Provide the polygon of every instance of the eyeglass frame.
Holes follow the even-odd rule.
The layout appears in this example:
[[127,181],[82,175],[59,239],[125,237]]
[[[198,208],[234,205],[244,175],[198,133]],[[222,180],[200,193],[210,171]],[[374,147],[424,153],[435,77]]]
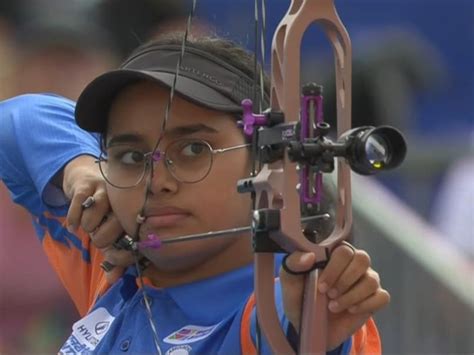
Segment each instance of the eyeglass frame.
[[[223,148],[214,149],[208,141],[202,139],[182,138],[169,143],[164,150],[156,150],[142,153],[145,161],[142,175],[138,178],[136,183],[130,186],[124,187],[116,185],[109,180],[103,170],[101,162],[107,162],[109,159],[101,157],[105,150],[101,150],[101,156],[94,162],[99,165],[99,169],[106,182],[112,186],[119,189],[131,189],[139,185],[143,180],[146,175],[147,171],[155,162],[159,163],[163,157],[164,164],[167,170],[178,182],[190,184],[197,183],[205,179],[209,174],[213,165],[215,155],[251,146],[252,144],[249,143]],[[189,141],[203,143],[208,147],[211,154],[211,158],[209,168],[203,177],[195,181],[189,182],[183,181],[177,177],[169,167],[168,163],[168,159],[166,159],[166,153],[169,147],[181,141]],[[153,158],[156,153],[161,155],[157,158]]]

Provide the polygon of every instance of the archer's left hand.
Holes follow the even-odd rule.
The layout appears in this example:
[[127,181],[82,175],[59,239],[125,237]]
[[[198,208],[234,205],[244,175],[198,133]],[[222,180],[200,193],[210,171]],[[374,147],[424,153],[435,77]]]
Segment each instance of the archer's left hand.
[[[372,314],[388,304],[390,300],[390,294],[381,287],[379,274],[371,268],[371,261],[369,256],[365,251],[355,249],[343,243],[333,251],[326,267],[320,274],[318,284],[318,290],[328,296],[328,334],[327,351],[332,350],[344,342],[366,322]],[[294,275],[287,272],[282,267],[280,274],[285,314],[297,331],[300,325],[304,284],[304,275]],[[314,253],[294,252],[286,260],[287,267],[294,272],[308,271],[315,263],[315,257]]]

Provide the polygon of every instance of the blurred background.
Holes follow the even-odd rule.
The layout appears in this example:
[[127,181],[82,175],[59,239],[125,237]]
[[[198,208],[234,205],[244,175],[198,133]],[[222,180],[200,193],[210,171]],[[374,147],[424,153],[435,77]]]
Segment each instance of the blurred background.
[[[474,155],[474,0],[340,0],[335,3],[352,39],[353,49],[353,126],[391,124],[403,131],[408,141],[408,153],[405,163],[398,170],[372,178],[354,177],[355,242],[369,251],[386,287],[392,294],[392,305],[376,316],[387,354],[450,354],[474,353]],[[163,0],[0,0],[0,99],[31,92],[52,92],[75,100],[85,85],[97,75],[118,65],[125,56],[137,46],[165,31],[184,29],[184,22],[190,8],[190,1]],[[0,184],[0,333],[0,353],[48,353],[56,351],[69,334],[77,315],[56,277],[52,272],[31,227],[29,215],[10,202],[5,187]],[[198,0],[193,29],[195,33],[214,33],[234,40],[254,51],[254,0]],[[316,24],[305,35],[302,45],[302,77],[325,86],[325,118],[332,123],[335,116],[333,51],[321,30]],[[287,0],[267,1],[267,60],[272,34],[290,4]]]

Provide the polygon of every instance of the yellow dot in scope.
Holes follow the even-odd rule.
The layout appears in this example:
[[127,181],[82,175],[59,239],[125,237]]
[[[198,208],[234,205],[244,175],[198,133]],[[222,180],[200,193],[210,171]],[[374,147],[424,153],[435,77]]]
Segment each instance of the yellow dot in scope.
[[378,169],[382,168],[383,166],[384,165],[380,162],[375,162],[374,164],[373,162],[373,167],[377,168]]

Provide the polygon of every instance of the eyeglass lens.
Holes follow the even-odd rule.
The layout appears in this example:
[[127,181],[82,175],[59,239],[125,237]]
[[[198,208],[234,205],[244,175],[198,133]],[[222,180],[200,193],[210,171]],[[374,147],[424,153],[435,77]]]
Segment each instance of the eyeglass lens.
[[[114,186],[121,188],[133,187],[140,183],[150,166],[151,154],[131,145],[114,145],[106,149],[106,153],[102,156],[99,162],[100,169],[105,179]],[[197,182],[205,178],[211,169],[213,156],[211,147],[207,142],[199,140],[179,140],[169,145],[166,149],[164,155],[164,162],[168,170],[177,180],[188,183]]]

